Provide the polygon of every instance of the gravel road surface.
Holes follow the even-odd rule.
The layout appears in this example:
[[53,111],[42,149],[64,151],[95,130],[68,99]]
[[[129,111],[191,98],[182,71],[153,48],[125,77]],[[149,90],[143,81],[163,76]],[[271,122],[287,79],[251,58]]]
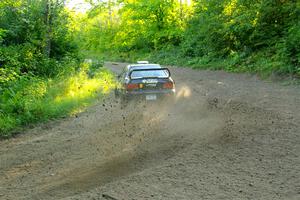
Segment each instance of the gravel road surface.
[[[228,199],[275,200],[279,199],[300,200],[300,87],[295,85],[286,86],[281,82],[271,82],[259,80],[256,76],[244,74],[232,74],[221,71],[201,71],[184,68],[170,67],[172,75],[176,82],[177,91],[175,103],[166,102],[141,104],[130,104],[122,110],[119,102],[111,95],[98,101],[96,105],[77,115],[66,119],[62,119],[39,125],[12,139],[0,141],[0,199],[6,200],[27,199],[62,199],[139,200],[152,199],[171,200]],[[118,73],[125,63],[106,63],[106,67]]]

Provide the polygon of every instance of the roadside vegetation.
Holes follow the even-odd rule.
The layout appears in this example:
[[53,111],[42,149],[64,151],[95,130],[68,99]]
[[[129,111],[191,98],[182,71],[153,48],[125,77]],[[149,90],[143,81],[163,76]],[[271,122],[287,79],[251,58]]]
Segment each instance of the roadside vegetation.
[[83,62],[83,57],[79,54],[80,49],[73,35],[75,30],[70,27],[71,16],[70,12],[66,10],[63,1],[57,1],[45,0],[41,1],[35,0],[16,0],[12,1],[9,0],[0,2],[0,138],[9,137],[18,132],[18,128],[26,127],[32,123],[46,121],[53,118],[67,116],[78,112],[106,93],[113,84],[113,77],[110,72],[102,68],[103,63]]
[[140,59],[147,59],[165,64],[184,66],[190,66],[194,68],[223,69],[235,72],[249,72],[267,75],[274,74],[288,76],[300,76],[300,2],[295,0],[284,1],[280,0],[172,0],[142,0],[132,1],[128,0],[118,1],[111,1],[94,3],[86,15],[77,16],[82,31],[77,36],[83,48],[87,50],[94,51],[104,56],[106,60],[133,61]]
[[[8,87],[4,89],[1,95],[1,106],[0,125],[1,137],[8,137],[13,134],[17,133],[16,128],[23,127],[36,122],[42,122],[54,118],[68,116],[80,112],[85,108],[90,105],[96,100],[109,92],[114,83],[114,76],[108,71],[104,69],[100,69],[93,73],[93,77],[89,76],[90,73],[86,70],[82,70],[73,74],[65,76],[53,78],[45,78],[39,77],[23,76],[17,81],[11,83]],[[82,64],[81,69],[88,66],[88,64]],[[13,133],[12,130],[16,130]]]

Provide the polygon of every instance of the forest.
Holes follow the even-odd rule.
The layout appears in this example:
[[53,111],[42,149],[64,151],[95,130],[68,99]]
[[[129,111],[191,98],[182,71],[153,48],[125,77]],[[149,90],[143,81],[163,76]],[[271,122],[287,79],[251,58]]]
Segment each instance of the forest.
[[[296,0],[116,0],[86,0],[91,7],[84,12],[78,12],[67,7],[65,0],[1,0],[0,5],[0,137],[8,137],[18,133],[18,128],[30,125],[34,122],[42,122],[52,118],[68,116],[78,112],[109,91],[114,85],[114,76],[102,67],[104,61],[111,61],[134,62],[141,59],[168,65],[184,66],[200,69],[225,70],[232,72],[248,72],[265,76],[275,75],[299,78],[300,74],[300,1]],[[84,62],[90,58],[94,62]]]
[[194,1],[184,0],[140,0],[134,1],[127,0],[123,1],[107,1],[93,5],[86,15],[79,17],[81,31],[77,37],[83,49],[96,51],[107,59],[129,61],[148,58],[149,60],[171,65],[188,66],[196,68],[224,69],[239,72],[252,72],[264,75],[277,74],[299,75],[300,53],[300,2],[296,0],[198,0]]

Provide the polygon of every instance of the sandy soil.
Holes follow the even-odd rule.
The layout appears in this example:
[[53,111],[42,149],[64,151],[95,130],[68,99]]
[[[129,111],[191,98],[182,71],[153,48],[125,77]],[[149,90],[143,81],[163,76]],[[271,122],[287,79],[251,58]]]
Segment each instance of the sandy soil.
[[[273,83],[259,80],[256,76],[241,74],[231,74],[220,71],[195,71],[190,69],[170,67],[177,84],[177,96],[174,105],[168,102],[143,104],[139,105],[131,104],[124,109],[120,109],[120,105],[112,96],[102,100],[85,112],[73,117],[40,125],[13,139],[0,141],[0,199],[78,199],[123,200],[156,199],[170,200],[179,199],[232,199],[288,199],[293,200],[300,199],[300,86],[285,86],[281,83]],[[106,63],[107,67],[117,73],[124,64]]]

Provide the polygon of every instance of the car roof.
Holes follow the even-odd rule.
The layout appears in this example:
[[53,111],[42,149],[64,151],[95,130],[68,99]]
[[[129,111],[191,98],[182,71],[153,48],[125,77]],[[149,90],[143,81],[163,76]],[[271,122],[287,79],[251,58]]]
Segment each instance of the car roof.
[[129,65],[127,66],[127,70],[138,69],[158,69],[162,67],[158,64],[131,64],[133,65]]

